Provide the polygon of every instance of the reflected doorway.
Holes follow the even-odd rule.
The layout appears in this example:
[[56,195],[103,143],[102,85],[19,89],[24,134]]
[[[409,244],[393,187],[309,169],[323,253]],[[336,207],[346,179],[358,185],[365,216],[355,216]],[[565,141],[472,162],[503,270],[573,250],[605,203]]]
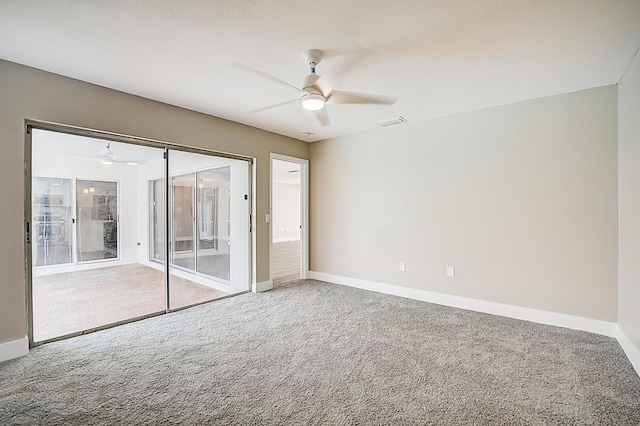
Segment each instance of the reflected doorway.
[[273,285],[277,286],[293,280],[307,277],[308,269],[307,253],[306,200],[306,172],[308,164],[307,160],[273,154],[271,154],[271,273]]

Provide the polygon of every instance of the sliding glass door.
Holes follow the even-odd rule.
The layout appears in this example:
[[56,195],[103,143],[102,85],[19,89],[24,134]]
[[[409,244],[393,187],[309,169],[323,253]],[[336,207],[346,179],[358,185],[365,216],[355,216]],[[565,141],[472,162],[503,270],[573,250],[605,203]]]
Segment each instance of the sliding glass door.
[[165,239],[166,217],[165,212],[167,207],[165,200],[165,186],[164,179],[155,179],[149,181],[148,191],[149,197],[149,236],[149,246],[150,260],[163,263],[165,255]]
[[173,248],[171,256],[172,265],[181,267],[190,270],[195,270],[196,257],[195,244],[195,184],[192,174],[177,176],[171,178],[172,204],[171,215],[172,213],[172,246]]
[[34,267],[43,267],[70,264],[73,260],[73,230],[72,226],[73,214],[72,180],[64,178],[53,178],[38,176],[32,179],[32,207],[33,229],[32,260]]
[[200,273],[226,281],[230,280],[231,263],[230,252],[230,230],[231,218],[230,209],[231,203],[230,184],[231,166],[223,166],[217,168],[203,171],[196,173],[197,190],[196,203],[196,270]]
[[187,270],[194,271],[206,276],[228,282],[230,278],[230,225],[231,221],[230,210],[230,165],[225,165],[211,169],[185,174],[173,177],[171,186],[173,203],[171,213],[173,227],[172,240],[172,265]]
[[249,196],[249,162],[217,156],[170,150],[169,161],[170,189],[170,246],[170,310],[184,306],[186,292],[181,284],[185,278],[202,285],[202,302],[208,297],[220,297],[245,291],[249,289]]
[[118,182],[96,180],[92,181],[78,179],[76,185],[77,254],[78,262],[94,261],[118,258]]

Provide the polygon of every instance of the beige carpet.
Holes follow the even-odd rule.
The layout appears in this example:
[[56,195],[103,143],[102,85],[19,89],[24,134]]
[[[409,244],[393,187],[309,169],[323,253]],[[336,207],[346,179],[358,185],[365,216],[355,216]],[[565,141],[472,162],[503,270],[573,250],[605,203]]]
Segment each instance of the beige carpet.
[[520,426],[543,425],[640,425],[640,379],[614,338],[441,306],[314,281],[293,281],[264,293],[250,293],[35,348],[25,357],[0,363],[0,425],[9,425],[357,425]]
[[301,258],[300,241],[292,241],[290,242],[283,242],[273,243],[272,247],[272,251],[273,285],[279,285],[286,282],[300,278],[300,266]]
[[[140,264],[122,265],[83,271],[57,274],[33,278],[34,334],[34,341],[41,341],[155,313],[165,311],[165,298],[163,272]],[[226,296],[225,293],[182,278],[170,276],[170,297],[171,309],[174,309]]]

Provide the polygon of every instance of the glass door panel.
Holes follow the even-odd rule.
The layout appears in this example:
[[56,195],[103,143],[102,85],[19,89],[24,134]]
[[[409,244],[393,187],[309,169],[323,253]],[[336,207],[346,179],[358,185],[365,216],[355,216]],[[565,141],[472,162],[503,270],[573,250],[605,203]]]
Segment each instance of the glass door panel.
[[229,227],[230,221],[230,166],[225,166],[215,169],[198,172],[196,181],[198,182],[196,211],[197,237],[196,245],[197,259],[197,272],[227,281],[230,279],[230,231]]
[[77,250],[78,262],[92,261],[118,258],[118,183],[107,181],[91,181],[78,179],[76,184],[77,216]]
[[171,216],[169,223],[171,239],[170,249],[169,282],[170,310],[249,290],[249,163],[245,161],[200,154],[170,150],[169,163]]
[[39,177],[32,177],[32,219],[33,227],[32,262],[34,267],[51,266],[69,264],[73,261],[72,254],[73,233],[72,228],[72,213],[73,209],[72,184],[72,179]]
[[160,262],[164,262],[165,250],[165,210],[166,212],[164,179],[156,179],[149,181],[149,209],[150,213],[149,220],[149,234],[150,260]]
[[172,235],[172,264],[189,270],[196,270],[195,241],[195,232],[194,228],[195,216],[195,174],[192,173],[180,176],[172,177],[172,216],[173,220]]

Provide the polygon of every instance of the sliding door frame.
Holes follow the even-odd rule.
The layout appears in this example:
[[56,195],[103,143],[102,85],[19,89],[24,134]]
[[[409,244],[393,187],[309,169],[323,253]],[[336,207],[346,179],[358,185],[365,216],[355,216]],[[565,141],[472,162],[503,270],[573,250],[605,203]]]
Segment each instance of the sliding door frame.
[[[252,222],[255,208],[255,202],[253,190],[255,183],[255,159],[251,157],[231,154],[203,148],[199,148],[151,139],[125,135],[110,132],[38,120],[25,119],[24,162],[24,174],[25,178],[24,187],[25,194],[24,205],[24,233],[25,285],[27,320],[27,333],[30,348],[54,341],[65,339],[143,319],[173,312],[204,303],[209,303],[209,301],[202,302],[170,310],[169,280],[170,264],[169,260],[170,248],[168,236],[170,231],[169,210],[169,202],[165,203],[164,289],[165,293],[165,310],[117,322],[40,341],[34,343],[32,246],[33,242],[32,203],[32,130],[34,129],[99,139],[160,149],[164,150],[164,190],[165,200],[169,200],[170,185],[169,178],[169,163],[171,150],[207,155],[244,161],[248,162],[248,212],[249,218],[248,233],[249,247],[247,255],[248,279],[246,292],[251,292],[252,279],[255,275],[255,258],[254,254],[256,240]],[[241,292],[222,297],[231,297]]]

